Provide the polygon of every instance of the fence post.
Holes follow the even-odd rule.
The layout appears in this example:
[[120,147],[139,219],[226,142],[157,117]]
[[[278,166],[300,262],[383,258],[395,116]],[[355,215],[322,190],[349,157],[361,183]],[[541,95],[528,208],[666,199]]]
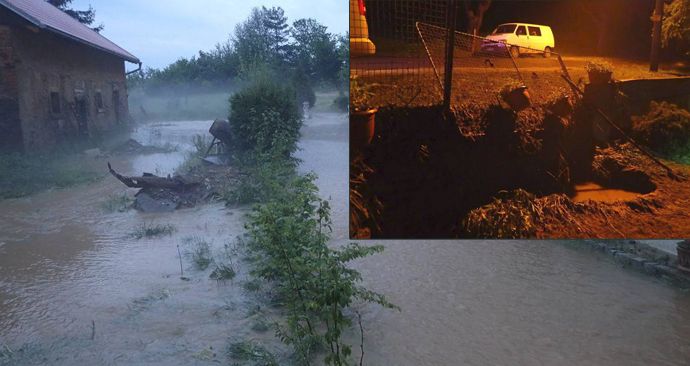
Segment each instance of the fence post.
[[456,21],[457,13],[456,0],[448,0],[448,5],[446,22],[447,34],[446,38],[445,61],[444,86],[443,105],[445,110],[450,110],[452,91],[452,81],[455,39]]

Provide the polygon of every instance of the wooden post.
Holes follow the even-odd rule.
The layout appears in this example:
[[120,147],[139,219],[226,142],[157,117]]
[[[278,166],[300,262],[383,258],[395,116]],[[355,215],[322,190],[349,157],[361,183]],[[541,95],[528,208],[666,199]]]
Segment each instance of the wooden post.
[[664,0],[656,0],[655,10],[651,18],[653,25],[652,40],[650,60],[650,71],[657,72],[659,67],[659,56],[661,45],[661,33],[663,16],[664,8]]
[[447,33],[446,39],[445,62],[444,87],[444,108],[447,112],[450,109],[452,92],[452,80],[454,56],[455,34],[457,13],[456,0],[448,0],[448,7],[446,23]]

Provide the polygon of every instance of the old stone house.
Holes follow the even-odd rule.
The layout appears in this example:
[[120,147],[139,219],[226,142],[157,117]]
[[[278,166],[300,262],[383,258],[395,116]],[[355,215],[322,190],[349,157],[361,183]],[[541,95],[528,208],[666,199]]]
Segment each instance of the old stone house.
[[43,0],[0,0],[0,150],[29,151],[44,150],[60,143],[98,137],[127,123],[129,116],[126,85],[125,62],[141,64],[137,58],[104,37]]

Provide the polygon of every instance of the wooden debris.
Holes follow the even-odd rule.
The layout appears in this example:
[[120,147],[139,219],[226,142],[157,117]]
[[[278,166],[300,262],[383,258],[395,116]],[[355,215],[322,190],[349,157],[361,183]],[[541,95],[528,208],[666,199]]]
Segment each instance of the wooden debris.
[[184,190],[200,183],[195,181],[190,181],[181,176],[167,177],[159,177],[149,173],[145,173],[140,177],[130,177],[122,175],[113,170],[110,163],[108,161],[108,168],[110,173],[128,187],[133,188],[162,188],[174,190]]

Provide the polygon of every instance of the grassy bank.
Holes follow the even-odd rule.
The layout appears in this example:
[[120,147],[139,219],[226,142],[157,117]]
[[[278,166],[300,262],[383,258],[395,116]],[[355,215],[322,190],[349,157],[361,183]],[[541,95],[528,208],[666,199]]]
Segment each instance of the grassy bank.
[[74,155],[61,155],[57,156],[45,155],[35,155],[31,156],[18,154],[1,154],[0,159],[0,199],[24,197],[36,192],[51,188],[63,188],[96,180],[103,176],[94,167],[83,163],[84,156]]

